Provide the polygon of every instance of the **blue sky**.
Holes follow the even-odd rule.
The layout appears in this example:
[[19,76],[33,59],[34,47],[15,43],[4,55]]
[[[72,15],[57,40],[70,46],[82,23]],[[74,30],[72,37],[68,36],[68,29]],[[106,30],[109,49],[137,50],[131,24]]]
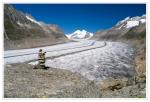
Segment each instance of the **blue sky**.
[[135,16],[141,16],[144,14],[146,14],[146,5],[144,4],[13,4],[13,6],[17,9],[22,11],[25,13],[31,14],[37,21],[42,21],[46,23],[52,24],[56,24],[57,25],[63,30],[65,34],[71,33],[78,29],[82,30],[83,29],[87,30],[87,31],[95,33],[96,31],[110,28],[111,27],[121,20],[128,16],[132,17]]

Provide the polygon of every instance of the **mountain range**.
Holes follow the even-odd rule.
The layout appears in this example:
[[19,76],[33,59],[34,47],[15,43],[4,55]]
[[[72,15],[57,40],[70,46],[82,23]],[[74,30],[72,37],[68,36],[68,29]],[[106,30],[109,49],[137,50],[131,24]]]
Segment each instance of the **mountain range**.
[[146,16],[144,15],[143,14],[140,18],[139,16],[133,17],[127,17],[124,19],[120,21],[115,25],[111,28],[109,29],[101,30],[97,31],[95,35],[91,38],[97,40],[111,40],[130,39],[135,38],[135,39],[143,37],[147,36],[146,35]]
[[121,42],[126,43],[133,46],[135,49],[136,50],[135,55],[134,62],[135,60],[135,66],[136,72],[138,75],[139,76],[145,75],[146,71],[146,15],[141,15],[143,16],[129,17],[125,18],[125,19],[120,21],[115,25],[112,28],[98,31],[96,33],[92,38],[92,39],[100,41],[104,40],[107,41],[113,41],[117,42],[117,41]]
[[67,35],[68,38],[73,40],[74,39],[90,39],[93,35],[93,33],[91,33],[85,30],[77,30],[72,33]]
[[133,17],[127,17],[124,19],[118,22],[112,27],[111,28],[97,31],[96,34],[94,34],[85,30],[77,30],[70,34],[68,34],[65,36],[62,29],[57,25],[51,24],[47,24],[41,21],[38,21],[32,17],[32,15],[24,13],[24,12],[17,10],[11,5],[7,4],[5,4],[4,7],[4,46],[5,50],[15,49],[26,48],[34,47],[43,46],[61,43],[70,41],[68,40],[71,39],[71,40],[78,39],[85,39],[104,40],[113,40],[130,39],[138,39],[145,38],[146,36],[146,15],[139,16]]
[[4,6],[4,46],[6,50],[11,49],[25,48],[36,47],[40,46],[49,45],[57,43],[59,43],[63,42],[68,41],[67,37],[66,37],[61,29],[57,25],[51,24],[47,24],[43,22],[35,20],[30,14],[27,14],[21,11],[15,9],[12,5],[6,4]]

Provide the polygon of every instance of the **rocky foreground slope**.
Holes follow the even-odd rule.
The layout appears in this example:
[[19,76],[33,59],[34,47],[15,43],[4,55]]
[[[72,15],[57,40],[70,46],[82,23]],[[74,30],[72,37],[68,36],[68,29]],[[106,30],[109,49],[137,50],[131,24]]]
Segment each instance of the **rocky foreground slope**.
[[12,49],[28,48],[32,47],[36,47],[41,46],[48,45],[65,42],[68,41],[67,37],[65,36],[63,32],[57,25],[47,24],[46,24],[43,22],[36,21],[31,15],[23,13],[22,11],[17,10],[11,5],[5,4],[4,7],[4,44],[5,50]]
[[73,73],[67,70],[54,68],[49,68],[48,70],[36,69],[37,70],[33,69],[32,70],[33,66],[23,63],[19,63],[21,64],[17,64],[5,65],[4,72],[4,97],[7,98],[107,98],[114,98],[118,97],[123,98],[142,98],[146,97],[146,93],[145,84],[142,83],[146,80],[145,79],[144,77],[136,80],[135,82],[134,79],[114,79],[112,78],[101,81],[91,81],[85,78],[79,74],[77,73]]
[[6,65],[5,67],[4,76],[4,97],[7,98],[48,98],[52,97],[61,98],[69,98],[67,97],[74,98],[72,97],[81,98],[85,97],[84,98],[88,97],[95,98],[101,97],[101,94],[98,88],[93,82],[88,80],[77,73],[71,73],[70,71],[57,69],[55,68],[50,68],[47,70],[37,69],[33,69],[32,70],[33,66],[26,64],[15,64],[13,65]]

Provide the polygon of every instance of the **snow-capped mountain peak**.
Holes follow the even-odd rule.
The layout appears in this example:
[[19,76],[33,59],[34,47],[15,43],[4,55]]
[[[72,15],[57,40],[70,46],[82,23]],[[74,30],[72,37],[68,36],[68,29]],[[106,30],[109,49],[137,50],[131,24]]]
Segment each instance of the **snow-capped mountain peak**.
[[72,33],[67,35],[68,38],[71,39],[88,39],[92,37],[93,35],[93,33],[87,32],[87,31],[83,29],[84,30],[77,30]]
[[146,22],[146,15],[145,14],[141,16],[131,17],[126,17],[125,19],[118,22],[115,27],[117,29],[125,29],[123,28],[128,29],[136,26],[140,26],[139,25]]
[[116,25],[119,25],[125,22],[130,19],[130,17],[126,17],[126,18],[118,22]]
[[74,31],[76,32],[72,32],[75,33],[81,33],[81,31],[79,30]]

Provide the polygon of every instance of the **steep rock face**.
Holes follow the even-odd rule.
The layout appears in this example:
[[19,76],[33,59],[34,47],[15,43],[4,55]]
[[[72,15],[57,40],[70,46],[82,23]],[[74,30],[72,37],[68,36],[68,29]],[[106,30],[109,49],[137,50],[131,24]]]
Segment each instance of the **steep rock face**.
[[5,50],[10,49],[27,48],[33,47],[40,46],[48,45],[57,43],[58,42],[63,42],[67,41],[67,37],[63,34],[62,30],[56,25],[48,24],[44,24],[46,23],[36,21],[32,16],[28,14],[24,14],[23,12],[17,10],[11,5],[6,4],[4,7],[4,40],[5,46],[4,44]]
[[101,40],[111,40],[126,39],[130,39],[135,38],[137,39],[142,38],[146,36],[146,16],[144,15],[140,17],[139,16],[130,18],[130,17],[125,18],[125,19],[120,21],[114,26],[112,28],[100,31],[97,31],[97,32],[93,37],[92,39]]

